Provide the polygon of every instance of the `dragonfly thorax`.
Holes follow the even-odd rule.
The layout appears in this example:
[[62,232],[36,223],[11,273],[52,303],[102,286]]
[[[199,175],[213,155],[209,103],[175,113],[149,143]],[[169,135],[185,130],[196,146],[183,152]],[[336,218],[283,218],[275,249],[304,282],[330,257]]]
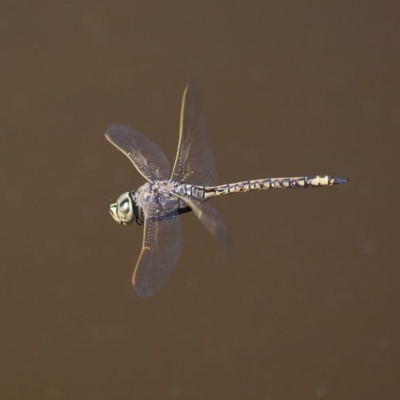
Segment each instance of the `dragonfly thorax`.
[[138,188],[133,197],[137,209],[135,213],[145,218],[161,218],[176,211],[179,205],[179,200],[171,194],[177,187],[177,185],[169,181],[157,181],[153,182],[146,182],[145,184]]

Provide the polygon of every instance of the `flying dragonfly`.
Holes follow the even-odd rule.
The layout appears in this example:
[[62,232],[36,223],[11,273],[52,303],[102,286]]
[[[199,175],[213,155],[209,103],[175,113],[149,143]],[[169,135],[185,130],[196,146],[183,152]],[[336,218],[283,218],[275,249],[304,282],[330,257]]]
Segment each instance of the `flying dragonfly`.
[[207,200],[218,196],[255,190],[302,188],[309,188],[347,183],[348,179],[325,175],[259,179],[220,185],[216,185],[216,169],[208,139],[200,93],[196,83],[192,82],[185,89],[181,105],[179,138],[177,154],[171,175],[168,159],[159,147],[138,131],[119,124],[108,128],[105,135],[108,141],[128,157],[139,172],[148,181],[136,190],[124,193],[109,207],[109,211],[114,220],[123,225],[127,225],[133,222],[144,226],[142,249],[133,273],[132,284],[138,295],[145,298],[154,295],[165,282],[179,259],[182,245],[180,214],[192,211],[208,230],[229,250],[231,246],[229,235],[223,220]]

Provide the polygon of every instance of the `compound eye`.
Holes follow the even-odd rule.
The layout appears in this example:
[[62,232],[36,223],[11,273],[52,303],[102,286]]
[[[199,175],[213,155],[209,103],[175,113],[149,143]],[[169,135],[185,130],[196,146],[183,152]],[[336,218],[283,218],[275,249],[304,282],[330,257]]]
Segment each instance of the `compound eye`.
[[123,193],[117,201],[117,214],[119,219],[121,223],[126,224],[132,222],[133,218],[134,218],[133,211],[133,206],[130,198],[129,193]]
[[124,214],[128,214],[130,210],[130,205],[128,200],[124,200],[120,203],[119,208],[121,213],[122,212]]

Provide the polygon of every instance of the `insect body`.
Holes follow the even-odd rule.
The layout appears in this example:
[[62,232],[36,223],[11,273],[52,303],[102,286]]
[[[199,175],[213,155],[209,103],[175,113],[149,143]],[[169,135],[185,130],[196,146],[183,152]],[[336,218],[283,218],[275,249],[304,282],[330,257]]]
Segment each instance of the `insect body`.
[[216,186],[216,170],[208,140],[198,87],[192,82],[185,89],[182,102],[178,150],[171,175],[168,161],[164,153],[153,143],[138,131],[121,125],[113,125],[106,131],[106,138],[129,158],[140,173],[147,181],[135,191],[123,193],[115,203],[111,204],[109,210],[112,217],[119,223],[126,225],[135,221],[140,225],[144,225],[144,232],[142,249],[133,274],[132,282],[135,289],[141,297],[148,297],[154,294],[166,280],[179,259],[181,248],[181,227],[179,214],[192,211],[211,233],[219,239],[225,247],[230,248],[230,239],[223,220],[207,200],[217,196],[256,190],[320,187],[346,183],[348,178],[339,178],[327,175],[315,176],[258,179]]

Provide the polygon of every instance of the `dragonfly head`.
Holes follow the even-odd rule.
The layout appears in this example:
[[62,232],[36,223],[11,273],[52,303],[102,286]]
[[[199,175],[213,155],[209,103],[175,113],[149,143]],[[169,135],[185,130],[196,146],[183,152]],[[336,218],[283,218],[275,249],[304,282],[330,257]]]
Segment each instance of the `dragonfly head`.
[[111,204],[109,207],[109,211],[113,219],[117,222],[121,224],[125,225],[129,224],[133,222],[135,217],[134,210],[133,200],[130,192],[126,192],[119,197],[116,202]]

